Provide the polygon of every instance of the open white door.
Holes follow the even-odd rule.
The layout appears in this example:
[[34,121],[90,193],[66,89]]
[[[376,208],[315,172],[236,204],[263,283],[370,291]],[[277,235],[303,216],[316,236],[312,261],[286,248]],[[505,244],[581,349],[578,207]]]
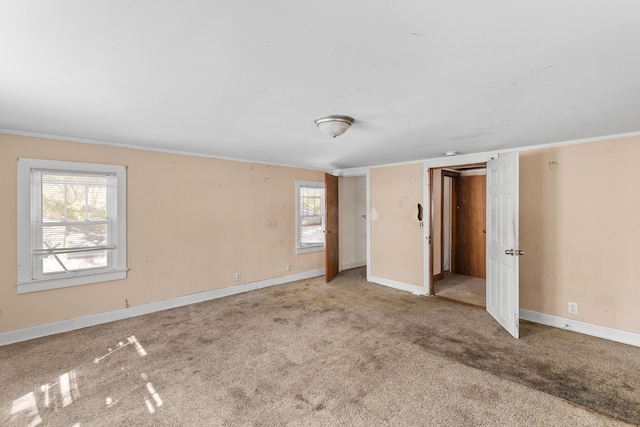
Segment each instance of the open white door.
[[487,257],[486,302],[487,311],[516,339],[519,335],[519,261],[518,256],[524,254],[518,249],[519,241],[519,153],[515,152],[487,162]]

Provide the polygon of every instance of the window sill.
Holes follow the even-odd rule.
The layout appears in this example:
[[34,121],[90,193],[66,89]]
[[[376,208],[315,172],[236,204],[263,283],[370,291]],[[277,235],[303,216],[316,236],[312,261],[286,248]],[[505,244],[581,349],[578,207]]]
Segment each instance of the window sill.
[[324,251],[325,249],[324,245],[320,245],[316,246],[311,246],[300,248],[296,248],[296,254],[302,254],[316,252]]
[[49,290],[82,285],[109,281],[125,279],[127,276],[127,270],[108,270],[110,271],[84,273],[61,277],[39,279],[20,282],[17,283],[17,294],[21,294]]

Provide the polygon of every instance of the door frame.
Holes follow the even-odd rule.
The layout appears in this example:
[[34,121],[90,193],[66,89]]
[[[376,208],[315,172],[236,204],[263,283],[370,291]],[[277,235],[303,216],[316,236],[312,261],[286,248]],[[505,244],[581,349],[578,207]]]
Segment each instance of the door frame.
[[[498,152],[490,152],[486,153],[482,153],[423,160],[423,198],[426,206],[432,206],[431,189],[431,169],[456,166],[463,166],[468,164],[483,163],[498,158]],[[423,290],[424,294],[429,295],[433,295],[433,277],[431,263],[431,259],[432,245],[430,240],[431,232],[432,216],[431,209],[424,209],[424,222],[430,226],[423,227],[423,240],[424,244],[423,257],[423,268],[424,274],[423,281],[424,285]]]
[[342,177],[352,177],[365,176],[366,188],[366,238],[366,276],[368,281],[371,276],[371,240],[370,235],[371,227],[370,210],[371,212],[370,199],[370,168],[356,168],[339,170],[335,170],[331,173],[339,178]]
[[[444,215],[444,203],[445,197],[444,188],[445,178],[451,178],[451,185],[453,185],[456,178],[460,176],[460,172],[456,172],[448,170],[443,170],[440,176],[441,181],[440,182],[440,274],[433,276],[433,281],[436,282],[444,278]],[[456,198],[449,197],[449,227],[451,231],[455,232],[455,222],[453,221],[454,213],[451,209]],[[453,241],[449,242],[450,247],[449,262],[450,268],[453,269],[453,258],[454,252]],[[435,285],[432,284],[431,293],[435,294]],[[453,190],[451,190],[451,196],[455,195],[454,194]],[[430,194],[434,194],[432,190]]]

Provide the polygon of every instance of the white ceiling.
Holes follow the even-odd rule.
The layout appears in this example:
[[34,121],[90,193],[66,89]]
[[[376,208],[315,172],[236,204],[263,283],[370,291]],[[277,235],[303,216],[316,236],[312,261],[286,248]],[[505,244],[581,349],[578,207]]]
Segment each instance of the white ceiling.
[[[246,160],[323,169],[349,168],[439,157],[447,150],[469,153],[567,141],[640,131],[640,0],[327,0],[320,2],[293,0],[198,1],[120,0],[3,0],[0,4],[0,130],[18,132]],[[313,125],[315,117],[334,113],[353,116],[357,122],[342,136],[332,140]]]

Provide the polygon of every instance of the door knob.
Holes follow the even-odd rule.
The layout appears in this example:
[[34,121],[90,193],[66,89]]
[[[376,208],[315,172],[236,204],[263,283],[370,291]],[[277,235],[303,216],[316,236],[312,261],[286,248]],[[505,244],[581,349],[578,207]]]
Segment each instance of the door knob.
[[332,232],[329,230],[323,230],[323,233],[325,234],[329,234]]
[[517,255],[521,256],[524,255],[524,251],[522,250],[518,250],[517,253]]

